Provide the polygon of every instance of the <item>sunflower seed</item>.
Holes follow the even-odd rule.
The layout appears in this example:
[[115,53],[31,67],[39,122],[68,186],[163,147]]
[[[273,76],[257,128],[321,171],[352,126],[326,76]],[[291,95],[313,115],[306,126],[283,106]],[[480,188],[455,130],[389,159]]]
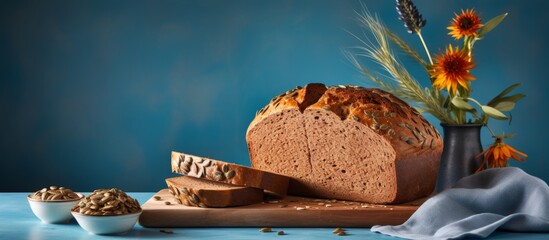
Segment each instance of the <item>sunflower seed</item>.
[[261,228],[259,231],[264,233],[268,232],[272,232],[272,228],[264,227],[265,228]]
[[278,230],[277,235],[285,235],[285,232],[283,231],[279,231]]
[[352,115],[352,119],[355,121],[359,121],[359,118],[356,116]]

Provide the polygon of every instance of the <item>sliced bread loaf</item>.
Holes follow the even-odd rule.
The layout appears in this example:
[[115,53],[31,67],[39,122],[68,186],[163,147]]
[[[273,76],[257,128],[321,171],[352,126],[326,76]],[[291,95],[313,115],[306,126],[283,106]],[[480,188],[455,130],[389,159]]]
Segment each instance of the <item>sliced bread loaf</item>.
[[303,88],[299,87],[276,97],[265,107],[260,110],[250,125],[246,135],[252,166],[258,169],[274,172],[292,177],[289,189],[289,194],[377,203],[396,203],[410,201],[430,194],[435,186],[442,149],[442,140],[436,129],[413,108],[394,96],[382,90],[357,87],[341,86],[328,88],[321,84],[309,84]]
[[224,183],[184,176],[181,177],[169,178],[166,181],[170,193],[175,196],[179,203],[189,206],[202,207],[224,207],[248,205],[261,202],[263,201],[263,189],[236,186]]
[[172,172],[182,174],[193,177],[206,179],[240,186],[252,187],[267,190],[279,195],[286,195],[289,182],[289,177],[278,174],[239,165],[182,153],[172,152],[171,160]]

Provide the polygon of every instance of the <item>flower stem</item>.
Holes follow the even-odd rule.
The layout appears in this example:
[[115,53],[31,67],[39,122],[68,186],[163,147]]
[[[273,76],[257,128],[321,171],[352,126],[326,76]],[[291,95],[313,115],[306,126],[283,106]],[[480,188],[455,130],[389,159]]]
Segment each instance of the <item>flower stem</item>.
[[492,129],[486,124],[483,125],[489,130],[489,131],[493,138],[497,137],[496,136]]
[[433,62],[430,54],[426,44],[422,36],[420,31],[418,31],[417,34],[421,41],[427,54],[429,60],[431,65],[433,65]]

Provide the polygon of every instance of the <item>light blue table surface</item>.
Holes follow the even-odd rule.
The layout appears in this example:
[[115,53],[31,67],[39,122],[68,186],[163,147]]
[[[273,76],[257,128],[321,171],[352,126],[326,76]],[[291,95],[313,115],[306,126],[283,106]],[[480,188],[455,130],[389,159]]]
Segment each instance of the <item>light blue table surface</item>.
[[[74,219],[69,224],[43,224],[33,214],[27,201],[26,196],[30,193],[0,193],[0,239],[31,239],[35,240],[44,239],[131,239],[221,239],[225,240],[240,239],[334,239],[398,239],[372,232],[367,228],[346,228],[348,236],[337,236],[331,233],[332,228],[275,228],[274,231],[283,230],[287,235],[277,236],[276,232],[268,233],[260,233],[257,228],[172,228],[173,234],[161,233],[159,228],[146,228],[136,225],[132,231],[123,235],[105,236],[100,236],[89,234],[78,225]],[[496,232],[487,239],[549,239],[549,234],[528,233]],[[128,193],[142,204],[152,197],[154,193]]]

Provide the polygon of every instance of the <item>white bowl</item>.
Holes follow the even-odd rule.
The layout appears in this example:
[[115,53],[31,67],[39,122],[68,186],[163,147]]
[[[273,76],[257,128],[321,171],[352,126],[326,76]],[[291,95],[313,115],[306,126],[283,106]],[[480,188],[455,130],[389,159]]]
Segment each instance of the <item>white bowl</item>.
[[79,200],[83,198],[82,194],[77,193],[80,198],[71,200],[58,200],[44,201],[33,199],[30,194],[27,198],[33,213],[44,223],[61,223],[70,221],[72,218],[71,212],[71,208],[76,205]]
[[75,218],[81,227],[90,233],[98,235],[103,234],[110,234],[123,233],[131,230],[136,223],[142,211],[136,213],[120,215],[104,216],[94,216],[81,214],[81,213],[72,211],[71,213]]

